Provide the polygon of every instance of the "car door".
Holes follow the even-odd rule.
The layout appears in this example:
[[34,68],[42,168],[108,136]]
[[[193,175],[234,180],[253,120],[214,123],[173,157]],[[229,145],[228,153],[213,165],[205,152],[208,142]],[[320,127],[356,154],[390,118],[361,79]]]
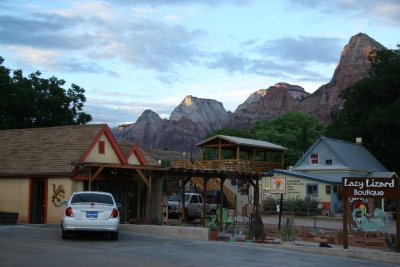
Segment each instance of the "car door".
[[199,206],[200,204],[198,195],[192,195],[192,196],[190,200],[189,206],[188,208],[189,216],[197,216],[198,214]]

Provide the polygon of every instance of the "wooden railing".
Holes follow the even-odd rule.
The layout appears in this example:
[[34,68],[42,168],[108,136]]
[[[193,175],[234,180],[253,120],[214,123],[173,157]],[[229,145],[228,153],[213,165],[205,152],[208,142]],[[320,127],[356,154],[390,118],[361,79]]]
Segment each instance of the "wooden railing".
[[230,170],[246,171],[263,172],[270,171],[270,170],[283,168],[282,163],[277,163],[257,161],[243,160],[207,160],[203,161],[196,161],[195,166],[201,166],[205,169],[209,169]]

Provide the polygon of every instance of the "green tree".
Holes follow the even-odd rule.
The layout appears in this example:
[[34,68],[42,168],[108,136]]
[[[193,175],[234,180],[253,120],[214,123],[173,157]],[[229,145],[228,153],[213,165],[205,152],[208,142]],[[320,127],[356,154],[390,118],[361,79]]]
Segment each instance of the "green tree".
[[325,125],[318,120],[315,116],[299,112],[288,112],[280,117],[274,118],[270,120],[264,120],[256,122],[253,126],[251,130],[252,137],[255,139],[268,141],[288,148],[284,155],[285,159],[285,167],[293,165],[299,160],[304,152],[324,133]]
[[340,96],[344,101],[343,108],[333,116],[333,122],[328,128],[327,135],[349,141],[353,141],[358,137],[362,137],[364,146],[372,152],[389,170],[400,172],[400,137],[400,45],[397,50],[388,50],[376,51],[370,55],[370,60],[372,65],[369,77],[365,78],[343,91]]
[[205,138],[206,139],[210,138],[217,135],[223,135],[239,137],[246,138],[251,138],[251,134],[245,131],[238,129],[226,128],[223,128],[215,130],[214,131],[207,134]]
[[74,84],[67,90],[63,89],[65,81],[58,79],[54,76],[48,79],[41,78],[41,72],[31,73],[28,77],[24,77],[21,70],[14,70],[11,75],[11,70],[3,66],[4,59],[0,57],[0,129],[27,128],[85,124],[92,119],[91,115],[82,112],[83,107],[86,100],[84,89]]

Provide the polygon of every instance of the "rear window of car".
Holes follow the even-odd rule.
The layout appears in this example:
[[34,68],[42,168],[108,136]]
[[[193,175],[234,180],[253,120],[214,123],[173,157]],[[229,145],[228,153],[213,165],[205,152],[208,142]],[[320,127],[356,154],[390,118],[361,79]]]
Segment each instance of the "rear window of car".
[[97,203],[108,204],[113,205],[114,203],[112,198],[110,195],[100,194],[90,193],[87,193],[83,194],[76,194],[72,197],[71,202],[71,204],[84,203]]

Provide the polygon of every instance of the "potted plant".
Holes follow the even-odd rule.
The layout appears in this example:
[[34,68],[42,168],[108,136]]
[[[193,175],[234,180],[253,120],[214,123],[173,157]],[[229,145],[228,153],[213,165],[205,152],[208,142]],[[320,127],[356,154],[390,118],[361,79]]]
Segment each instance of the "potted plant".
[[210,224],[209,227],[210,231],[209,232],[209,239],[212,240],[217,240],[218,234],[218,229],[217,224]]

